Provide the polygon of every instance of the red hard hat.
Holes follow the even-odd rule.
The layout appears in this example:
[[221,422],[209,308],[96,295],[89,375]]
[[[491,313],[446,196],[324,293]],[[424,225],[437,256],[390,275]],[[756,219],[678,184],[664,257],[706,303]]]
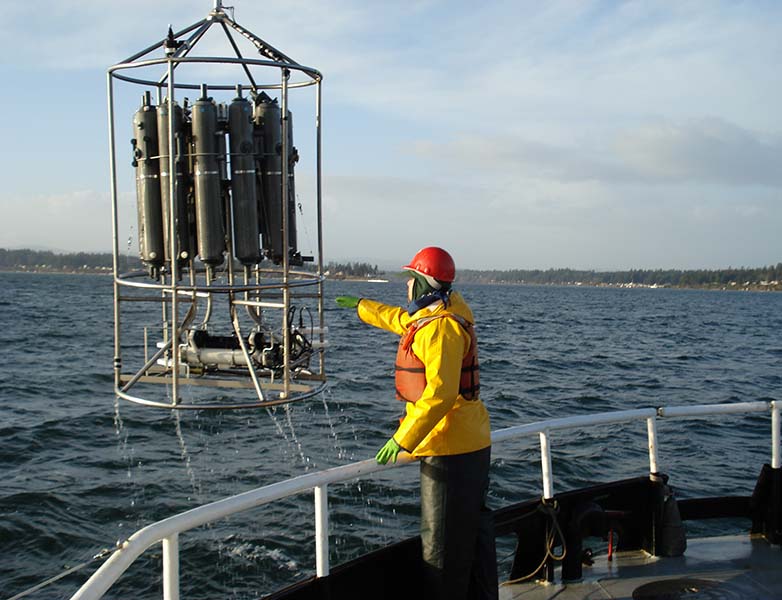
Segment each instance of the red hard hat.
[[450,254],[441,248],[437,247],[425,247],[415,254],[409,264],[402,268],[406,270],[411,270],[426,276],[431,277],[439,281],[448,283],[453,282],[455,275],[455,265],[453,259]]

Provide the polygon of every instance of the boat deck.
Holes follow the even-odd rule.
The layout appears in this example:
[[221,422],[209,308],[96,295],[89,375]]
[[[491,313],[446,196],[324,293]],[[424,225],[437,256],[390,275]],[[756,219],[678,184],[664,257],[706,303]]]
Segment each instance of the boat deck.
[[610,563],[605,555],[595,556],[593,566],[584,566],[582,581],[575,583],[523,583],[500,586],[500,600],[596,600],[600,599],[665,600],[696,598],[769,600],[782,598],[782,548],[767,543],[762,537],[732,535],[688,540],[685,556],[673,558],[658,558],[641,551],[616,553]]

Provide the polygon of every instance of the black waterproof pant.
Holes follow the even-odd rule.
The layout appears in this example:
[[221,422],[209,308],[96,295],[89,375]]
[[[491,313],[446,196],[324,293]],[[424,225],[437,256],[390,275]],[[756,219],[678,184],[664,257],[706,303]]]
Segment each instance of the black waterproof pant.
[[421,484],[421,530],[424,575],[427,583],[427,594],[422,596],[428,600],[496,600],[498,596],[498,585],[494,531],[491,512],[485,507],[489,481],[490,447],[479,451],[458,455],[425,457],[420,460]]

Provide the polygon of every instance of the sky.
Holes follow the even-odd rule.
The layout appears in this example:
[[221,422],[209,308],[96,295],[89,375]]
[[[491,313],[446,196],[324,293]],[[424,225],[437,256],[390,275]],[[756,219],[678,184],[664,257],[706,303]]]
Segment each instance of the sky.
[[[233,0],[234,20],[292,58],[323,73],[323,233],[325,261],[361,260],[395,269],[425,245],[439,245],[451,251],[459,268],[490,269],[576,268],[597,270],[752,267],[782,262],[782,3],[775,1],[678,0],[674,1],[503,1],[419,0],[384,2],[361,0],[262,2]],[[100,252],[112,250],[106,69],[162,38],[170,23],[179,30],[204,18],[214,6],[213,0],[29,0],[6,5],[0,25],[0,75],[3,81],[2,164],[0,247]],[[297,167],[300,248],[304,254],[317,252],[313,88],[305,88],[292,99],[295,143],[303,160]],[[120,249],[136,251],[135,201],[130,152],[131,122],[142,88],[125,84],[114,89]],[[219,32],[198,46],[203,55],[232,55]]]

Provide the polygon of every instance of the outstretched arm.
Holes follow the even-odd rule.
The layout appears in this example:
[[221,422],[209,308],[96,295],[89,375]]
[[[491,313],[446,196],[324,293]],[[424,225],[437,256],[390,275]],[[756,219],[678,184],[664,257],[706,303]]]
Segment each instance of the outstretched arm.
[[358,316],[364,322],[370,325],[401,335],[405,333],[412,320],[406,310],[400,307],[387,305],[379,302],[367,299],[361,299],[357,306]]

